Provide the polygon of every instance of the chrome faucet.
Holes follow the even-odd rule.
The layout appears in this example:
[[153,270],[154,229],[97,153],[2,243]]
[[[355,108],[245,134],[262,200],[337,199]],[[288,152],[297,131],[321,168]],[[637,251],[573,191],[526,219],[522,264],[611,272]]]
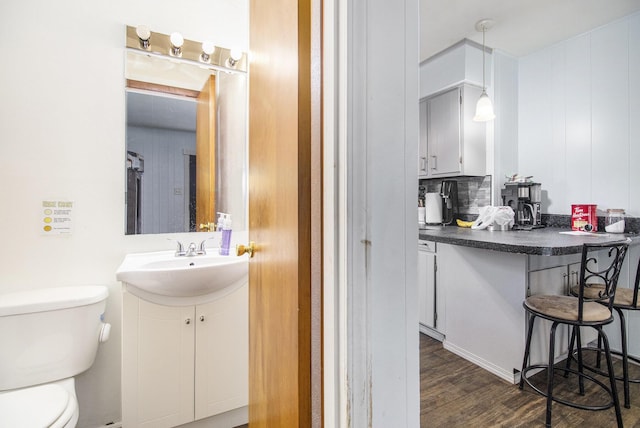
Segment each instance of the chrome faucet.
[[187,253],[185,252],[183,244],[179,241],[171,238],[166,238],[171,241],[175,241],[177,244],[175,255],[177,257],[181,256],[185,256]]
[[196,244],[193,242],[191,242],[185,255],[185,256],[190,257],[198,255],[199,252],[198,252]]
[[183,244],[179,241],[171,238],[166,238],[169,240],[175,241],[177,244],[175,255],[177,257],[191,257],[201,255],[206,255],[205,244],[207,240],[211,239],[213,237],[202,240],[198,246],[195,242],[191,242],[186,250],[185,249]]

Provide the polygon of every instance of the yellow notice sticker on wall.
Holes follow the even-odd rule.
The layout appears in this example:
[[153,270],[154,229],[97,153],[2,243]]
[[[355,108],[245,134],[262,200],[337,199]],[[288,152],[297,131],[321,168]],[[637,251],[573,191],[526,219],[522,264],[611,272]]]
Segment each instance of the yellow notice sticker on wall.
[[72,201],[58,200],[50,200],[42,200],[41,213],[42,222],[41,225],[41,232],[45,235],[56,235],[71,234],[73,230],[73,210],[74,204]]

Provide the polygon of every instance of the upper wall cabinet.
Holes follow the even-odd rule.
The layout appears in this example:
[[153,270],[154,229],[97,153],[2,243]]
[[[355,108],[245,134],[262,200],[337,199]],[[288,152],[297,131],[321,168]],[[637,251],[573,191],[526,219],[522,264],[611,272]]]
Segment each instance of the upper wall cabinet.
[[460,176],[486,176],[486,124],[472,121],[477,100],[481,93],[481,88],[465,84],[420,100],[420,123],[419,178],[430,178]]

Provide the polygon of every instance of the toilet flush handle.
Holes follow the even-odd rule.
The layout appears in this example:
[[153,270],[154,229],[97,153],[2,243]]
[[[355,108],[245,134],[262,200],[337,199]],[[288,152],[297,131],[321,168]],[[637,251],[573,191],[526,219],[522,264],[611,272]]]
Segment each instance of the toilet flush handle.
[[101,329],[99,337],[99,342],[102,343],[106,342],[109,338],[110,335],[111,325],[110,323],[102,323]]

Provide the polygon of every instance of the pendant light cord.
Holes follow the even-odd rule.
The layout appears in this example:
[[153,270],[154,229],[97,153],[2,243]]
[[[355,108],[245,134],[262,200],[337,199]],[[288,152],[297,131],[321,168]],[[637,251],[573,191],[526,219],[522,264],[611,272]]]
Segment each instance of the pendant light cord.
[[483,91],[486,92],[485,73],[485,47],[485,31],[486,29],[484,25],[482,25],[483,43],[483,59],[482,63],[483,69]]

